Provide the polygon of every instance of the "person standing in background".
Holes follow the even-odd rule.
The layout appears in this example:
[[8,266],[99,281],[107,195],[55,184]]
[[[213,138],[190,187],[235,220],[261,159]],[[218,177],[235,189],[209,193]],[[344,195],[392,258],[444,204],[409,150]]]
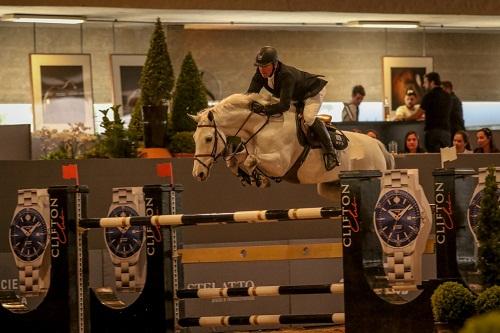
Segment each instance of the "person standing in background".
[[450,95],[445,92],[442,88],[439,74],[435,72],[429,72],[424,77],[424,87],[427,92],[423,98],[420,106],[416,113],[409,117],[408,120],[414,120],[418,119],[425,113],[425,146],[428,152],[440,152],[440,148],[449,147],[451,142],[450,127],[451,99]]
[[361,85],[355,85],[352,90],[352,97],[350,103],[344,103],[344,107],[342,111],[342,121],[346,122],[349,121],[359,121],[359,107],[365,96],[366,95],[364,87]]
[[452,82],[448,81],[443,81],[442,84],[443,90],[449,94],[450,94],[451,100],[450,126],[450,132],[453,139],[455,133],[460,130],[463,131],[465,130],[463,114],[462,102],[456,95],[453,90],[453,86]]

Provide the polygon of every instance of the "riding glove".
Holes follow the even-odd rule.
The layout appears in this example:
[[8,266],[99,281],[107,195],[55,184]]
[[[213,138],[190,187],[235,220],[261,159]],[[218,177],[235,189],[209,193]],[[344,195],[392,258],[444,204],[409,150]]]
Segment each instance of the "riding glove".
[[265,106],[255,101],[253,101],[252,103],[251,101],[250,107],[251,111],[255,113],[262,114],[266,114],[265,110]]

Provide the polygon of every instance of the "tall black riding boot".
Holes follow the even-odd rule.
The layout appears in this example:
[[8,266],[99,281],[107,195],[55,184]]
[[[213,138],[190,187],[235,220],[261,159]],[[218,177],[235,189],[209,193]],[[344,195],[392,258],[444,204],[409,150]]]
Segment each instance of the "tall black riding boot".
[[315,119],[314,123],[310,127],[314,132],[319,139],[323,149],[325,166],[326,170],[331,170],[335,167],[339,165],[334,147],[329,134],[324,123],[320,119]]

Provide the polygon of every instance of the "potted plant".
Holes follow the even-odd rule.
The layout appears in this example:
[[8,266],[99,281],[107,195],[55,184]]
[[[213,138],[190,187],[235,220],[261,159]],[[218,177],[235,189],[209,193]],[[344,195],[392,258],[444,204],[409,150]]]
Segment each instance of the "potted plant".
[[197,125],[187,115],[194,115],[201,110],[208,106],[206,91],[202,81],[202,77],[193,58],[191,53],[189,52],[184,59],[181,67],[181,71],[177,80],[173,96],[173,103],[171,115],[171,127],[173,135],[170,145],[171,151],[178,154],[185,153],[193,154],[194,150],[194,142],[191,136]]
[[[105,130],[103,134],[99,136],[98,143],[96,149],[97,155],[109,158],[128,158],[136,156],[135,143],[129,136],[129,132],[125,129],[123,120],[122,122],[119,112],[121,105],[114,105],[108,109],[100,110],[103,115],[101,126]],[[108,116],[108,112],[111,110],[113,114],[113,121]]]
[[489,333],[500,332],[500,312],[498,310],[475,316],[467,320],[462,330],[460,330],[460,333]]
[[168,52],[165,36],[160,19],[158,18],[150,41],[150,45],[140,78],[141,96],[144,125],[144,144],[146,148],[155,147],[166,148],[166,143],[168,102],[171,96],[171,92],[174,82],[174,76],[170,58]]
[[500,285],[500,246],[498,245],[500,242],[500,213],[498,191],[495,174],[495,168],[490,166],[485,182],[484,195],[481,201],[481,207],[477,225],[477,236],[479,245],[478,252],[478,268],[480,273],[481,283],[484,288],[496,285]]
[[472,292],[462,285],[456,282],[445,282],[437,287],[431,298],[432,309],[437,333],[438,332],[457,332],[459,328],[463,325],[464,321],[475,313],[475,298]]
[[487,289],[480,293],[475,302],[477,313],[481,314],[493,311],[500,311],[500,286],[496,285],[498,286],[493,286]]

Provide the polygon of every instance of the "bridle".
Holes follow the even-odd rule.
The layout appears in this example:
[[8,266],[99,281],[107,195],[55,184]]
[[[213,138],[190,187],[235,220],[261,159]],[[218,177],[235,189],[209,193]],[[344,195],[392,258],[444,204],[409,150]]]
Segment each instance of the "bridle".
[[200,157],[207,157],[212,158],[212,163],[215,163],[219,157],[224,155],[226,148],[225,148],[219,153],[217,153],[218,139],[220,138],[224,144],[224,147],[228,146],[224,137],[218,129],[216,124],[215,119],[212,119],[213,124],[200,124],[196,126],[199,128],[205,127],[214,129],[214,134],[213,147],[211,153],[207,154],[194,154],[194,160],[201,164],[201,165],[207,169],[207,175],[211,168],[205,163],[198,158]]
[[[211,120],[214,124],[202,124],[197,125],[197,128],[201,128],[205,127],[214,129],[214,138],[215,136],[212,152],[208,154],[194,154],[194,160],[201,164],[205,168],[207,169],[207,175],[211,168],[205,163],[198,158],[201,157],[207,157],[212,158],[212,163],[216,163],[217,159],[222,156],[226,159],[229,159],[226,153],[228,146],[227,142],[224,137],[218,129],[214,118]],[[242,141],[234,152],[230,154],[229,158],[235,155],[238,150],[242,145],[247,152],[248,152],[246,144],[251,141],[269,122],[271,116],[267,115],[266,120],[260,128],[254,133],[244,142]],[[249,114],[233,136],[237,136],[242,129],[249,120],[253,113],[254,112],[250,112]],[[224,144],[224,149],[218,154],[217,150],[219,136]]]

